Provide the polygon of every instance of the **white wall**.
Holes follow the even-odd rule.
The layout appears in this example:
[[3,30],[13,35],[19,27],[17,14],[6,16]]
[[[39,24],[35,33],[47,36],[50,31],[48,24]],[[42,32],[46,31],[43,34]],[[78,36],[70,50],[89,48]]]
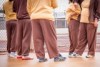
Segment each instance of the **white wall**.
[[68,5],[68,0],[57,0],[58,2],[58,8],[55,9],[56,12],[63,12],[67,9]]

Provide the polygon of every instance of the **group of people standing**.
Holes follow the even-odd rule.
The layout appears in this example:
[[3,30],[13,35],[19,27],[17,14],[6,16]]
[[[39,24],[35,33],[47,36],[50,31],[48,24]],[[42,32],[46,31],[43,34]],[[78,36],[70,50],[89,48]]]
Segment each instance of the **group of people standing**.
[[69,28],[69,32],[70,44],[69,57],[81,57],[81,56],[83,53],[87,45],[88,45],[88,53],[86,57],[87,58],[91,58],[95,56],[96,40],[96,35],[98,24],[98,22],[100,18],[100,0],[70,0],[70,5],[68,9],[67,8],[67,13],[66,18],[67,16],[66,20],[67,18]]
[[[45,42],[49,56],[50,60],[53,57],[55,62],[60,61],[65,61],[67,57],[63,57],[59,52],[57,48],[57,40],[56,31],[54,26],[54,22],[53,9],[57,8],[57,1],[55,0],[8,0],[4,3],[3,7],[6,19],[7,37],[7,49],[9,56],[14,57],[16,56],[18,60],[19,59],[26,60],[31,60],[34,58],[29,57],[30,49],[31,38],[31,34],[33,34],[34,46],[35,51],[37,58],[38,60],[39,58],[39,62],[43,62],[47,61],[47,58],[45,58],[45,53],[44,44]],[[76,57],[81,56],[88,42],[89,50],[87,58],[88,57],[94,57],[95,53],[96,39],[96,32],[98,19],[100,18],[100,1],[98,0],[68,0],[70,1],[70,5],[66,12],[66,15],[69,29],[70,45],[69,57]],[[16,54],[17,51],[17,56],[14,54]]]

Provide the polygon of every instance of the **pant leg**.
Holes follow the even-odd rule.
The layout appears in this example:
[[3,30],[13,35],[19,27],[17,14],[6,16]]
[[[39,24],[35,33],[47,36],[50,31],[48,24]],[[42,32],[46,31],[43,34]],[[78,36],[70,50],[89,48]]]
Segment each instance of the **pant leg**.
[[75,49],[78,43],[78,39],[79,27],[79,21],[75,20],[71,20],[69,24],[68,23],[69,33],[70,45],[69,52],[74,52]]
[[16,43],[18,55],[22,55],[22,45],[23,33],[23,22],[20,20],[18,20],[17,24],[17,28],[16,39]]
[[54,57],[58,56],[59,52],[58,54],[57,43],[57,39],[56,32],[54,26],[54,22],[49,20],[41,19],[40,22],[40,24],[42,28],[44,38],[46,45],[49,55],[50,58],[54,58]]
[[16,52],[16,31],[17,21],[15,20],[11,20],[11,29],[12,27],[11,34],[11,50],[10,48],[11,52]]
[[88,24],[87,27],[87,32],[88,44],[88,50],[89,48],[88,54],[91,55],[95,55],[96,43],[96,37],[97,27],[93,27],[95,26],[92,24]]
[[23,32],[22,45],[22,55],[24,56],[28,56],[30,51],[31,38],[31,34],[32,28],[30,19],[24,19],[20,21],[23,23],[23,31],[21,32]]
[[34,42],[33,40],[34,44],[34,47],[37,58],[44,58],[45,56],[44,43],[44,39],[42,30],[39,22],[41,21],[38,19],[36,20],[32,20],[32,26],[33,34],[33,38]]
[[82,55],[86,47],[87,43],[87,33],[86,28],[87,30],[87,24],[85,23],[80,23],[79,32],[78,40],[78,44],[75,50],[75,53]]
[[7,36],[7,49],[8,53],[12,52],[10,51],[11,43],[11,25],[10,21],[7,21],[6,24]]

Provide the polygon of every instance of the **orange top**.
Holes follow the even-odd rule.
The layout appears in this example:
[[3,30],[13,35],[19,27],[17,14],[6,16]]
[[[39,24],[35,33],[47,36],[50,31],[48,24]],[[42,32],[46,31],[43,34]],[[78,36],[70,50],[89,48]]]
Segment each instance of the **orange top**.
[[14,13],[12,8],[13,6],[13,2],[6,1],[3,5],[3,9],[5,13],[5,15],[6,21],[13,20],[17,20],[16,15],[16,13]]
[[90,0],[84,0],[81,5],[82,6],[81,17],[80,22],[85,23],[89,23],[89,10]]
[[43,19],[54,20],[53,11],[53,9],[57,7],[57,1],[55,0],[28,0],[27,3],[27,9],[30,15],[31,19]]
[[69,24],[71,18],[77,20],[79,15],[81,11],[81,9],[79,5],[78,5],[75,7],[74,3],[70,3],[70,4],[66,12],[66,19]]

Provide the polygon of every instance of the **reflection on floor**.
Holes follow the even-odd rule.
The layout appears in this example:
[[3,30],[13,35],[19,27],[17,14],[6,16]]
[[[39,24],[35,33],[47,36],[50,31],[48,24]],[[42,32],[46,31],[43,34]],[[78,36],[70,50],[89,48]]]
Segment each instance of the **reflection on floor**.
[[[95,58],[91,58],[89,59],[85,58],[86,54],[86,53],[80,58],[67,58],[66,61],[62,62],[54,62],[53,59],[49,59],[47,62],[43,63],[39,63],[37,59],[36,58],[35,54],[31,53],[30,56],[35,58],[32,60],[26,61],[28,60],[23,60],[19,59],[21,60],[14,58],[10,58],[6,55],[0,55],[0,67],[100,67],[100,53],[98,52],[97,51]],[[68,53],[62,53],[63,56],[67,57],[68,55]],[[48,55],[46,52],[46,56],[48,59]]]

